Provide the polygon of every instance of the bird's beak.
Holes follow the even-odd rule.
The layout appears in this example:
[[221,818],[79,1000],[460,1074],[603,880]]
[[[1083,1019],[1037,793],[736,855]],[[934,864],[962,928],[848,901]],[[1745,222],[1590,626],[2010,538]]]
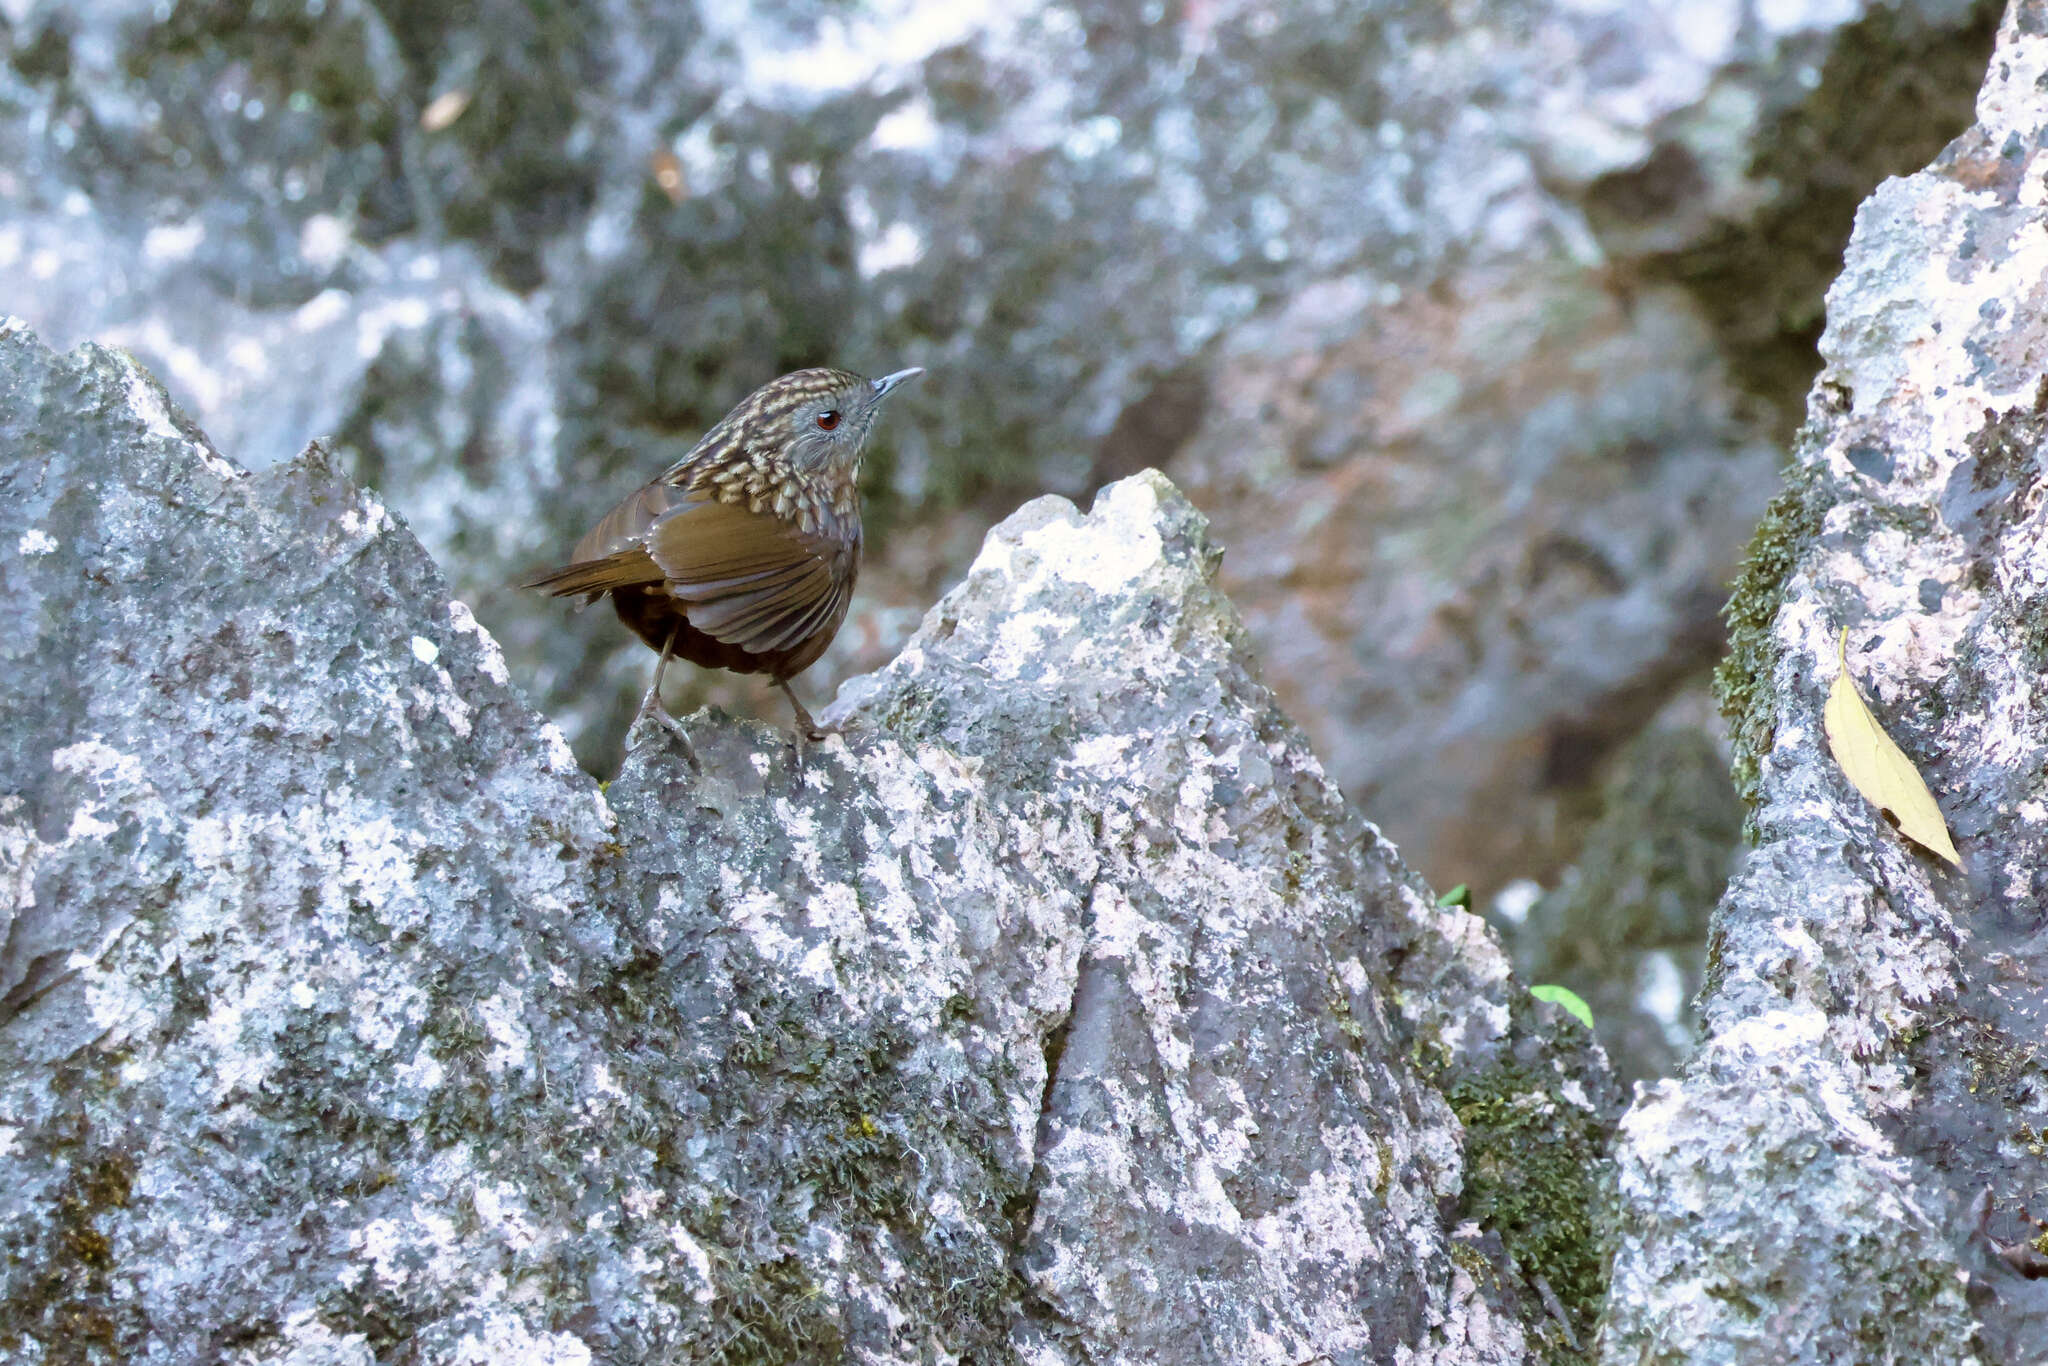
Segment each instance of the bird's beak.
[[922,367],[911,367],[879,378],[872,382],[873,396],[875,400],[880,400],[901,384],[922,375],[924,371]]

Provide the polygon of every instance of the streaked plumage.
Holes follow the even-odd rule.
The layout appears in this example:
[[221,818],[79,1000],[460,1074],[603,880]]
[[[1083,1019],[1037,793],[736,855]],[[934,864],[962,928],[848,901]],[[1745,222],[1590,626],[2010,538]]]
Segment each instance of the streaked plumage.
[[862,539],[857,481],[862,457],[881,402],[898,384],[922,372],[914,368],[873,381],[844,371],[814,368],[782,376],[750,394],[668,470],[621,502],[576,545],[571,562],[522,583],[558,596],[611,597],[619,617],[663,657],[642,711],[659,711],[660,672],[670,653],[698,664],[744,673],[765,673],[789,696],[803,731],[817,730],[787,682],[819,659],[843,621],[859,567]]

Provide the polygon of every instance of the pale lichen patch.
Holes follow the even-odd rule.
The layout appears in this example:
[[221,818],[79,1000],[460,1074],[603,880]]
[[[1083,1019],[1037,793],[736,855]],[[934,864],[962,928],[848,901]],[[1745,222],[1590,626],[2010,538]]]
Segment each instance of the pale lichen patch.
[[1077,623],[1074,618],[1044,610],[1025,610],[1007,616],[998,628],[995,650],[988,661],[988,667],[994,678],[1019,679],[1032,674],[1041,663],[1045,643],[1074,629]]
[[477,1013],[484,1028],[497,1046],[485,1057],[485,1066],[494,1075],[501,1075],[509,1070],[524,1069],[530,1065],[531,1038],[524,1022],[525,993],[517,987],[507,984],[491,996],[478,1003]]
[[450,599],[447,604],[448,617],[455,630],[475,637],[479,649],[478,666],[488,679],[501,686],[509,686],[510,678],[502,650],[491,633],[478,622],[468,604],[462,600]]

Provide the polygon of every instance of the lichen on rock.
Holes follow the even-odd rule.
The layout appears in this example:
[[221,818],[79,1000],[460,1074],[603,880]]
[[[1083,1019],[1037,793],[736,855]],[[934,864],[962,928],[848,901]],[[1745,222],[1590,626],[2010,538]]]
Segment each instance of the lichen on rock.
[[1524,1180],[1514,1134],[1606,1134],[1616,1107],[1598,1052],[1520,991],[1492,934],[1466,912],[1440,910],[1378,832],[1348,807],[1260,680],[1201,515],[1155,472],[1112,484],[1089,513],[1043,498],[1006,521],[893,664],[843,693],[844,734],[798,753],[782,731],[705,712],[642,744],[602,792],[523,699],[497,650],[395,515],[335,472],[320,450],[255,475],[221,457],[129,357],[91,347],[57,358],[13,322],[0,327],[0,652],[0,792],[0,1235],[0,1350],[23,1362],[660,1362],[1523,1362],[1589,1330],[1592,1272],[1559,1241],[1584,1226],[1598,1164],[1561,1208],[1509,1208]]
[[[1601,1359],[1613,1362],[2035,1361],[2048,1327],[2048,1288],[1998,1259],[1970,1211],[1987,1190],[1992,1239],[2029,1239],[2045,1181],[2040,1023],[2048,1016],[2048,964],[2039,943],[2048,819],[2038,789],[2048,766],[2048,732],[2039,705],[2044,568],[2039,482],[2044,446],[2041,299],[2048,268],[2040,187],[2048,138],[2048,10],[2028,0],[2009,7],[1971,127],[1920,174],[1884,183],[1864,204],[1829,305],[1823,358],[1791,479],[1730,608],[1737,649],[1722,677],[1758,847],[1716,910],[1700,1052],[1676,1076],[1640,1094],[1618,1144],[1619,1239]],[[1821,715],[1844,628],[1848,664],[1878,720],[1929,782],[1963,854],[1959,870],[1913,847],[1849,783],[1828,752]]]

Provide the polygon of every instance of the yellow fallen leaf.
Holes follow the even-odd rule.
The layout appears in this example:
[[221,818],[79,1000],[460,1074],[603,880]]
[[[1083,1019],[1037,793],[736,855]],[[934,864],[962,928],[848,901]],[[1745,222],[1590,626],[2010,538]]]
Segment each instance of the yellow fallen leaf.
[[1900,833],[1960,868],[1962,864],[1939,808],[1915,766],[1884,731],[1857,691],[1846,664],[1846,626],[1837,647],[1841,666],[1824,708],[1824,724],[1830,751],[1854,788],[1891,820]]

